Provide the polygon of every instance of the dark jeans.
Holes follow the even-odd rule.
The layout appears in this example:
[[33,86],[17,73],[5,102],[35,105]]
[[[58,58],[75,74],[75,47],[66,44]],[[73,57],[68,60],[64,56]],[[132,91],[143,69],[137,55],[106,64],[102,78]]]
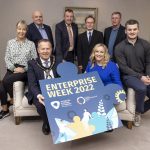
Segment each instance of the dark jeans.
[[146,95],[150,100],[150,85],[145,85],[141,80],[136,77],[132,76],[125,76],[124,75],[123,80],[126,86],[131,88],[134,89],[135,93],[136,105],[136,112],[143,113],[144,111],[144,100]]
[[7,71],[3,79],[1,84],[0,85],[0,93],[1,105],[6,105],[7,103],[7,92],[10,96],[10,98],[13,98],[13,83],[17,81],[21,81],[26,82],[27,80],[27,75],[26,71],[25,73],[14,73],[8,70]]

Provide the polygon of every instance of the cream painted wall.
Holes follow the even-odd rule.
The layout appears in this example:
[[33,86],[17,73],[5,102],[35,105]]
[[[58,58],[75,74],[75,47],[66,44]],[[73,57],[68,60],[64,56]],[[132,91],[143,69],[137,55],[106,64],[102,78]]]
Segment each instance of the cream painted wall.
[[123,16],[122,21],[123,26],[127,19],[133,18],[136,19],[140,22],[140,36],[149,41],[150,41],[150,28],[149,30],[150,24],[149,17],[150,11],[149,7],[150,5],[150,1],[148,0],[0,0],[0,22],[1,20],[0,27],[0,52],[1,56],[0,63],[0,79],[2,79],[5,73],[5,65],[4,58],[7,41],[15,37],[15,26],[17,21],[21,19],[25,19],[28,23],[32,22],[31,15],[34,10],[40,10],[43,12],[44,16],[44,22],[52,27],[53,33],[54,35],[55,25],[56,23],[62,20],[63,14],[63,13],[65,6],[80,7],[91,7],[98,8],[98,30],[99,30],[103,31],[105,27],[110,26],[111,24],[110,20],[110,16],[113,11],[121,11]]

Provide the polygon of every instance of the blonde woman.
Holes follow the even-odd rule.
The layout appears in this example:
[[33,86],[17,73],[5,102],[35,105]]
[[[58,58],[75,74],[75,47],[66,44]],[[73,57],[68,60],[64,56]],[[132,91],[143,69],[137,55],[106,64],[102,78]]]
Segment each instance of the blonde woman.
[[122,86],[122,83],[121,83],[119,70],[117,66],[114,62],[110,61],[110,56],[109,56],[107,47],[103,44],[96,44],[92,51],[90,58],[90,61],[87,66],[86,71],[87,72],[97,71],[104,85],[110,84],[112,83],[117,84],[121,86]]
[[0,112],[0,119],[2,119],[8,116],[9,116],[9,108],[7,100],[7,93],[8,93],[12,101],[13,97],[13,83],[16,81],[22,81],[26,82],[27,80],[27,62],[32,59],[37,57],[37,54],[34,43],[30,41],[26,38],[27,29],[27,25],[25,21],[23,20],[22,20],[18,22],[16,26],[16,38],[9,40],[7,44],[6,52],[5,57],[5,61],[7,69],[7,71],[0,85],[0,97],[2,109]]

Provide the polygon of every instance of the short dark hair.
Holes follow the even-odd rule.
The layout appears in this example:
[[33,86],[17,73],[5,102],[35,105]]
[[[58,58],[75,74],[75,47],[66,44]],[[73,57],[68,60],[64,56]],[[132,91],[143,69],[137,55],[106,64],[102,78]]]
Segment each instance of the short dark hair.
[[51,47],[52,47],[52,46],[51,42],[47,39],[42,39],[38,41],[38,46],[39,48],[40,43],[45,42],[46,42],[50,43]]
[[116,11],[111,14],[114,15],[116,14],[120,16],[121,19],[122,15],[121,12]]
[[92,18],[94,21],[95,23],[95,18],[91,15],[90,15],[85,18],[85,22],[86,22],[88,18]]
[[139,22],[137,20],[131,19],[129,20],[125,23],[125,28],[127,28],[127,25],[132,25],[137,24],[139,29]]
[[72,9],[68,8],[66,10],[65,8],[64,16],[66,12],[73,13],[74,13]]

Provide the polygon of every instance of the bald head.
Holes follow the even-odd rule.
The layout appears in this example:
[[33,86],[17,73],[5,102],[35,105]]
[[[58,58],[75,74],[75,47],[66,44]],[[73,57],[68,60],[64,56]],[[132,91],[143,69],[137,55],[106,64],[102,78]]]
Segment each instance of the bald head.
[[34,23],[39,26],[42,26],[43,24],[43,16],[42,12],[38,11],[34,11],[32,14],[32,18]]

